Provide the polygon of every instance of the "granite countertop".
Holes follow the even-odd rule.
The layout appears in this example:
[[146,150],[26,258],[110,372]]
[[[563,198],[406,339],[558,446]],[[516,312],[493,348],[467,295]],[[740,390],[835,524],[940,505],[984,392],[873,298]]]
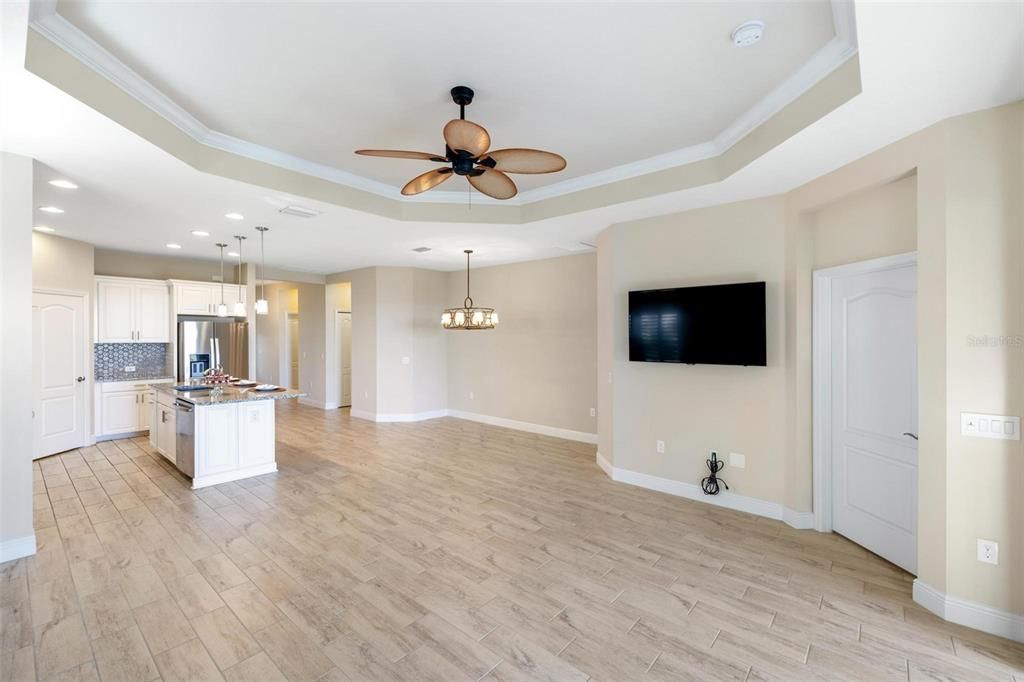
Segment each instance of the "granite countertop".
[[251,388],[237,388],[232,385],[221,385],[222,392],[215,394],[212,386],[210,390],[177,391],[173,384],[152,384],[151,387],[156,391],[192,404],[198,407],[210,405],[252,401],[290,399],[304,397],[308,394],[295,390],[289,389],[283,391],[263,392],[256,391]]
[[155,374],[137,375],[133,373],[123,373],[119,374],[108,374],[94,378],[96,383],[110,383],[133,382],[144,383],[149,381],[166,380],[174,381],[174,376],[166,374]]

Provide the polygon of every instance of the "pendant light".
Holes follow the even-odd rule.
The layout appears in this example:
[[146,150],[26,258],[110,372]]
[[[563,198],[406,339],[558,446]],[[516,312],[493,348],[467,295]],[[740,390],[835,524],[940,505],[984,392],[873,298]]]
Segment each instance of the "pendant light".
[[445,310],[440,318],[443,329],[464,330],[474,330],[493,329],[499,322],[498,315],[494,308],[480,307],[475,306],[470,294],[470,256],[474,251],[465,249],[467,263],[466,270],[467,294],[462,307],[450,308]]
[[240,235],[234,235],[238,243],[238,263],[236,279],[236,285],[238,289],[237,294],[237,300],[234,304],[233,315],[237,317],[244,317],[247,315],[242,288],[241,276],[242,264],[242,243],[247,237]]
[[224,250],[228,245],[225,243],[217,243],[216,245],[220,250],[220,280],[221,300],[216,309],[216,313],[218,317],[228,317],[228,309],[224,299]]
[[258,298],[255,304],[255,312],[259,315],[266,315],[269,311],[268,301],[265,297],[265,262],[264,239],[265,232],[270,230],[264,226],[257,226],[255,229],[260,232],[260,256],[261,260],[260,271],[260,289]]

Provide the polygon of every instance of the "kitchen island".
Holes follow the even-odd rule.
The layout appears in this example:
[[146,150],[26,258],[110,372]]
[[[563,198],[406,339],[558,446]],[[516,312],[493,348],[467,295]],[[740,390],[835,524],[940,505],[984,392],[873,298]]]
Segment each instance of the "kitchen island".
[[266,392],[226,385],[187,391],[179,390],[172,384],[152,384],[156,397],[154,403],[150,439],[155,448],[192,481],[192,488],[196,489],[277,471],[275,449],[275,404],[277,400],[300,398],[304,393],[288,389]]

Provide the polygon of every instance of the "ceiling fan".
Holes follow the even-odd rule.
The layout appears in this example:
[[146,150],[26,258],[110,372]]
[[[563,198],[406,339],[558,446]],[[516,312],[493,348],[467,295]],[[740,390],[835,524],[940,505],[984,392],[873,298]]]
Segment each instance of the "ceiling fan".
[[449,121],[442,130],[446,145],[444,155],[413,151],[362,149],[354,152],[361,155],[394,158],[426,160],[450,165],[421,174],[406,184],[401,191],[403,195],[414,195],[432,189],[450,178],[453,174],[465,176],[471,185],[480,192],[496,199],[505,200],[517,195],[516,185],[505,173],[541,174],[561,171],[567,166],[563,156],[550,152],[524,148],[512,148],[489,151],[491,141],[486,128],[465,119],[465,107],[473,101],[474,91],[467,86],[457,86],[451,89],[452,100],[460,107],[460,118]]

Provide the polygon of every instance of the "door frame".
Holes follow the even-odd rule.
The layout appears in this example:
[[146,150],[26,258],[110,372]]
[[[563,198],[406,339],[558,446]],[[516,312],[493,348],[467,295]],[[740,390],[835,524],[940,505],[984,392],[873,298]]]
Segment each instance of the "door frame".
[[[91,292],[87,291],[46,287],[32,287],[32,294],[44,294],[74,297],[82,300],[85,319],[85,328],[83,349],[85,360],[84,370],[86,378],[85,384],[86,426],[81,447],[87,447],[96,444],[95,417],[96,411],[94,389],[94,375],[95,371],[93,346],[95,336],[96,312],[92,304]],[[35,462],[38,444],[33,436],[32,451],[31,456]],[[35,433],[33,424],[33,434]]]
[[831,370],[833,358],[831,344],[831,302],[833,281],[853,276],[886,271],[917,264],[917,252],[914,251],[836,266],[813,271],[812,338],[812,430],[813,436],[812,473],[812,505],[815,529],[821,532],[832,532],[832,434]]
[[[349,405],[343,405],[343,368],[341,361],[342,340],[337,332],[339,315],[342,314],[352,314],[351,310],[344,310],[337,307],[334,311],[334,332],[333,355],[338,361],[337,373],[338,393],[337,407],[351,407],[351,401]],[[351,360],[351,337],[349,351]]]

